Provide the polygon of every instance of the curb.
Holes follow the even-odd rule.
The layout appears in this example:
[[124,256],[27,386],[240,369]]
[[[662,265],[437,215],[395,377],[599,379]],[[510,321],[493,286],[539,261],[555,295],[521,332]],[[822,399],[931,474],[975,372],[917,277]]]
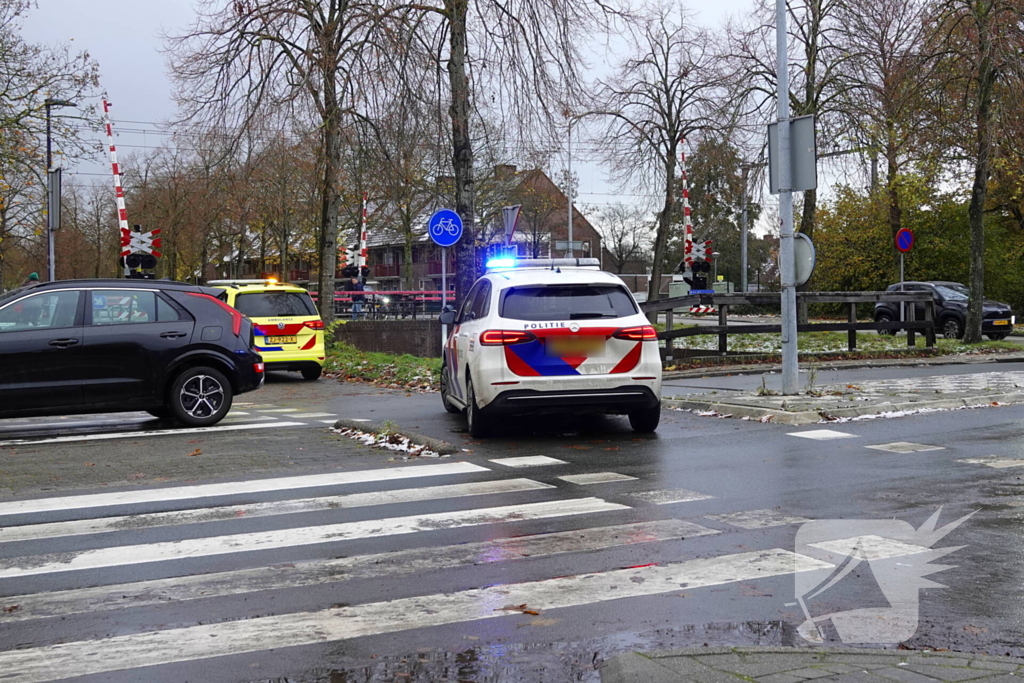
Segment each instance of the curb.
[[409,439],[410,443],[422,446],[441,455],[452,455],[460,452],[456,446],[448,442],[423,435],[392,425],[385,425],[381,423],[367,422],[345,419],[339,419],[334,424],[333,429],[352,429],[374,434],[379,434],[385,432],[390,432]]
[[[845,360],[816,363],[805,356],[800,365],[813,365],[819,370],[833,370],[904,367],[960,365],[973,365],[1024,362],[1024,354],[1008,353],[980,355],[973,357],[922,357],[901,359]],[[741,365],[710,365],[706,367],[664,372],[662,380],[667,380],[744,375],[757,375],[772,372],[781,372],[781,364],[773,363]]]
[[1017,404],[1024,403],[1024,392],[1005,393],[963,398],[952,398],[930,401],[920,401],[896,403],[884,403],[868,406],[816,411],[789,411],[723,402],[678,399],[672,398],[662,399],[662,406],[670,408],[695,411],[714,411],[722,415],[736,418],[765,419],[773,423],[786,424],[796,426],[826,422],[831,418],[848,418],[902,411],[915,411],[924,409],[941,410],[949,410],[967,407],[990,407],[993,403],[1008,404]]

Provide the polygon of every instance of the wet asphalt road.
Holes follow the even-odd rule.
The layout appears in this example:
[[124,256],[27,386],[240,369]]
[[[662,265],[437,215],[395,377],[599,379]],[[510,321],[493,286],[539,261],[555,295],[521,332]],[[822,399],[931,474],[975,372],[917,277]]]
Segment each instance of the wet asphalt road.
[[[941,507],[941,524],[978,511],[935,547],[965,546],[943,561],[955,567],[930,577],[949,587],[921,589],[920,626],[909,645],[1022,655],[1024,468],[996,468],[961,461],[992,456],[1024,459],[1024,405],[800,428],[668,412],[656,437],[636,437],[622,417],[513,421],[493,440],[471,441],[460,417],[444,413],[438,397],[322,381],[311,385],[284,375],[239,400],[231,431],[142,436],[165,426],[137,415],[73,418],[85,425],[31,428],[23,421],[0,422],[0,476],[34,461],[53,468],[51,482],[12,478],[0,506],[0,680],[185,681],[596,680],[599,662],[624,649],[719,644],[800,644],[792,567],[749,558],[758,551],[793,551],[800,520],[902,519],[917,527]],[[371,451],[330,433],[326,423],[335,417],[393,421],[465,449],[453,458],[403,460],[400,454]],[[856,580],[820,596],[816,614],[878,605],[877,586]],[[759,377],[672,381],[665,394],[738,389]],[[838,381],[953,372],[951,368],[844,371]],[[217,482],[277,480],[298,475],[315,477],[304,485],[253,483],[245,493],[227,486],[200,492],[191,487]],[[895,442],[940,446],[941,450],[896,454],[865,447]],[[491,460],[540,455],[560,462],[514,468]],[[847,437],[816,441],[790,435],[823,427]],[[399,479],[382,479],[381,471],[452,465]],[[137,468],[145,478],[106,481],[95,469],[108,465],[119,476]],[[158,491],[146,500],[111,499],[111,491]],[[11,503],[49,497],[62,499],[46,511]],[[600,473],[619,480],[585,484],[560,478]],[[38,443],[58,435],[83,436],[91,440]],[[68,463],[94,463],[77,479]],[[71,494],[98,494],[101,498],[67,499]],[[691,561],[708,558],[700,572]],[[166,491],[184,486],[172,501]]]

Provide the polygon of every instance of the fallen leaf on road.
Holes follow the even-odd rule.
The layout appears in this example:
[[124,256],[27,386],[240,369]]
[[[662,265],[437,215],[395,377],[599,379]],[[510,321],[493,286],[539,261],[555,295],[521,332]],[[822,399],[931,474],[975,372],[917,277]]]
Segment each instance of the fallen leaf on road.
[[95,463],[84,463],[84,466],[89,467],[94,467],[95,465]]
[[20,605],[11,605],[13,606],[6,607],[1,610],[5,613],[12,613],[20,609],[21,609]]
[[507,605],[501,608],[497,608],[493,611],[516,611],[530,615],[540,615],[539,611],[529,609],[526,603],[519,605]]
[[964,626],[963,630],[968,633],[975,635],[983,634],[988,632],[988,629],[984,627],[981,627],[969,624]]
[[538,619],[532,620],[527,623],[531,626],[541,627],[544,626],[551,626],[556,624],[561,621],[560,619],[548,618]]
[[201,449],[197,448],[192,452],[188,454],[189,457],[201,455],[202,453]]

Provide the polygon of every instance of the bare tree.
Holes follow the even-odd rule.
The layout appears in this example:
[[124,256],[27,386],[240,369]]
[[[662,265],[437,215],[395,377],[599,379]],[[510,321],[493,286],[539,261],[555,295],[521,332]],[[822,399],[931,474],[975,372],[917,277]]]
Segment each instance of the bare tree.
[[633,181],[650,188],[660,187],[662,205],[657,215],[657,228],[653,246],[652,276],[649,285],[648,300],[658,300],[672,222],[678,219],[678,201],[680,194],[678,167],[683,139],[696,131],[721,125],[721,121],[715,114],[721,89],[719,75],[715,67],[717,60],[709,33],[692,27],[693,23],[683,14],[674,15],[663,7],[650,16],[633,24],[633,33],[639,52],[620,65],[614,77],[603,84],[603,108],[610,121],[608,137],[614,151],[611,161],[621,182]]
[[610,263],[615,273],[624,273],[629,265],[636,264],[646,265],[649,260],[651,243],[654,230],[654,223],[651,219],[651,212],[645,208],[617,203],[595,212],[594,227],[600,233],[603,247],[608,253]]
[[236,126],[238,131],[258,129],[277,115],[289,115],[301,120],[312,111],[320,132],[318,155],[321,166],[319,246],[319,286],[321,314],[327,324],[333,320],[339,202],[339,167],[344,119],[359,115],[359,90],[369,85],[358,80],[375,72],[374,60],[380,56],[377,29],[381,20],[381,3],[368,0],[202,0],[198,9],[199,17],[188,34],[170,39],[174,72],[179,85],[179,98],[187,117],[223,126]]

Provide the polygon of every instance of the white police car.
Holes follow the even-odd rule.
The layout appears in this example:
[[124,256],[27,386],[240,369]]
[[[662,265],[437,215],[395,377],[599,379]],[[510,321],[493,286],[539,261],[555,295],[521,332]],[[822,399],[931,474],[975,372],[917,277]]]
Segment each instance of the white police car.
[[640,311],[629,289],[615,275],[600,271],[598,259],[496,260],[487,263],[487,273],[474,284],[458,312],[446,311],[440,322],[452,326],[445,346],[441,382],[442,399],[448,412],[466,411],[470,434],[478,438],[490,432],[499,416],[557,412],[626,414],[636,432],[653,432],[659,424],[662,368],[656,331]]

